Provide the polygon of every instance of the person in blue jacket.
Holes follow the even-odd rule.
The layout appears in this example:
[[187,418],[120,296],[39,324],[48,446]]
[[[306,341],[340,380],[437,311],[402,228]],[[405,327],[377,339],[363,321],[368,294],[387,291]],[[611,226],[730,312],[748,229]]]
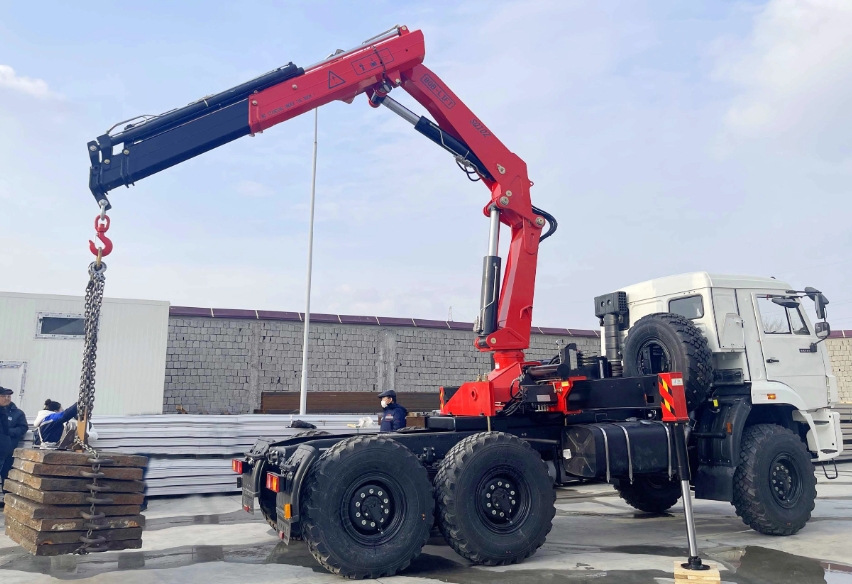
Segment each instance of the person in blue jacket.
[[383,411],[380,428],[380,432],[394,432],[406,427],[406,423],[407,410],[396,402],[397,396],[395,390],[387,390],[379,394]]
[[43,418],[35,431],[42,447],[54,445],[61,439],[67,422],[77,417],[78,410],[76,402],[72,406],[64,410],[55,412],[48,415]]

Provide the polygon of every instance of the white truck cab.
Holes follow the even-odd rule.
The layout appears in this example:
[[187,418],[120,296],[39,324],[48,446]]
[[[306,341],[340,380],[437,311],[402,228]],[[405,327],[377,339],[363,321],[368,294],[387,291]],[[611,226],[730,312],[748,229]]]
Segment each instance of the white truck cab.
[[[677,370],[683,374],[683,387],[691,420],[688,452],[695,497],[731,502],[745,523],[762,534],[793,535],[809,521],[816,497],[815,464],[834,459],[844,450],[839,415],[829,407],[838,400],[837,385],[823,341],[831,332],[825,317],[826,296],[814,288],[797,291],[788,283],[765,277],[722,275],[696,272],[645,281],[595,298],[595,314],[601,319],[604,372],[614,377],[633,378]],[[643,479],[615,484],[622,498],[638,509],[658,512],[671,506],[678,496],[675,486],[661,480]],[[811,323],[801,302],[811,302],[820,321]]]
[[[655,313],[675,313],[690,319],[706,338],[712,354],[715,383],[740,383],[750,389],[751,405],[792,406],[791,420],[808,426],[806,441],[815,461],[824,461],[837,457],[843,448],[839,414],[830,410],[830,404],[839,401],[836,379],[832,372],[828,352],[800,303],[803,292],[796,292],[789,283],[766,277],[710,274],[706,272],[695,272],[655,279],[622,288],[627,295],[630,327],[642,317]],[[781,306],[772,299],[787,299],[792,306]],[[627,337],[629,328],[621,333]]]

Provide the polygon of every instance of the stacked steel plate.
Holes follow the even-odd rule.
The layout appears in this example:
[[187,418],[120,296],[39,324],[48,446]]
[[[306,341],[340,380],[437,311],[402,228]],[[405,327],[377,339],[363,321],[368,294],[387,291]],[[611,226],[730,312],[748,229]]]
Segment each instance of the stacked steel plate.
[[140,548],[144,517],[140,514],[144,488],[142,479],[147,457],[111,453],[95,459],[92,454],[62,451],[17,449],[12,470],[4,483],[6,535],[34,555],[43,556]]

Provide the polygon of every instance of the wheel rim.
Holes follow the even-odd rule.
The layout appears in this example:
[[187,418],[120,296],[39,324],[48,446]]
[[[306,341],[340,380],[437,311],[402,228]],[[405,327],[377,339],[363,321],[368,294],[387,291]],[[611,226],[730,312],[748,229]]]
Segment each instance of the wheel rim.
[[491,470],[481,479],[477,488],[476,502],[478,515],[484,524],[493,532],[503,534],[513,532],[521,528],[530,511],[530,490],[526,479],[512,467],[499,467]]
[[769,484],[774,500],[782,507],[787,508],[791,508],[795,506],[801,497],[803,490],[800,475],[793,460],[789,454],[785,453],[781,453],[776,456],[770,465]]
[[641,375],[650,375],[659,373],[670,372],[672,369],[672,358],[666,346],[657,338],[645,340],[639,348],[637,356],[637,368]]
[[405,512],[405,501],[402,488],[396,480],[387,475],[376,473],[361,477],[352,484],[343,497],[341,513],[344,519],[343,523],[348,533],[357,541],[372,546],[384,544],[392,539],[399,532]]

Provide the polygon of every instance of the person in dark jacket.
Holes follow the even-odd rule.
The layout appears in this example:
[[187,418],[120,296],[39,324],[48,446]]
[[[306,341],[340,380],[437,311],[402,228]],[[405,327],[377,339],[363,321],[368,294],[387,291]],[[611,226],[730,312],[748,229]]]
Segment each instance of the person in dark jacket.
[[11,389],[0,387],[0,482],[5,481],[12,466],[14,449],[18,446],[28,429],[28,424],[25,414],[10,400],[13,393]]
[[379,394],[383,411],[380,428],[380,432],[394,432],[406,427],[406,423],[407,410],[396,402],[397,396],[395,390],[388,390]]

